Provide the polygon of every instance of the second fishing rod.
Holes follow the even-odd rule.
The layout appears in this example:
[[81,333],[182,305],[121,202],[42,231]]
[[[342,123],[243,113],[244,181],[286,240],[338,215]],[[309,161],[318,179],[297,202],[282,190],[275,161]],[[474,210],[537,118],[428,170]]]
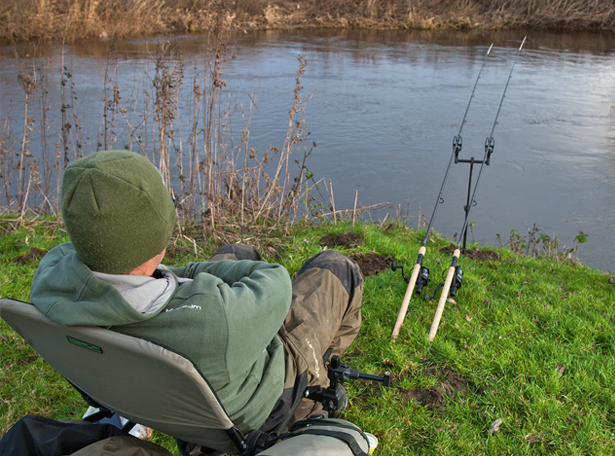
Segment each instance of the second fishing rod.
[[485,152],[470,201],[466,207],[466,213],[461,231],[460,232],[459,241],[455,250],[453,256],[444,284],[433,321],[429,333],[429,342],[433,341],[437,332],[449,292],[454,296],[463,276],[462,272],[458,264],[461,253],[461,247],[462,239],[468,225],[470,213],[472,208],[475,204],[475,198],[481,175],[485,164],[489,165],[490,158],[494,150],[495,142],[493,135],[496,127],[505,96],[514,68],[527,37],[525,37],[522,42],[518,50],[510,71],[500,102],[490,134],[486,139],[485,144]]
[[[478,83],[481,77],[482,72],[493,47],[492,43],[487,52],[477,77],[460,126],[458,133],[453,139],[453,149],[441,186],[427,229],[422,245],[419,250],[418,257],[413,269],[410,280],[406,280],[408,285],[394,328],[392,335],[392,339],[397,339],[407,311],[412,295],[416,288],[416,293],[420,294],[424,286],[428,284],[429,280],[429,270],[421,265],[426,251],[426,246],[430,236],[433,222],[439,205],[443,203],[442,194],[447,181],[450,169],[454,160],[457,161],[458,155],[462,148],[462,133],[471,104],[475,94]],[[394,271],[401,267],[403,278],[403,267],[393,262],[392,267]]]

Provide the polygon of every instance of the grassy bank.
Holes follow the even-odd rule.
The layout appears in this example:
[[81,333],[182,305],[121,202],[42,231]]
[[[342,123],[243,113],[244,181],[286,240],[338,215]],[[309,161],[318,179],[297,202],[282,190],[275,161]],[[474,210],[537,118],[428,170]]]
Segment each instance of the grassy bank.
[[461,1],[439,0],[338,0],[334,1],[294,0],[238,0],[233,2],[208,0],[115,0],[111,1],[91,0],[4,0],[0,6],[0,40],[4,42],[42,40],[63,41],[70,42],[84,38],[111,37],[123,38],[157,34],[200,32],[207,30],[215,23],[215,17],[220,14],[237,29],[267,29],[309,27],[329,28],[372,27],[428,29],[444,28],[459,29],[482,28],[492,29],[511,28],[530,28],[548,30],[612,30],[615,25],[615,3],[611,0],[519,0],[515,1],[497,0],[465,0]]
[[[393,372],[393,385],[388,389],[363,381],[346,383],[352,405],[344,416],[379,438],[378,455],[539,454],[614,454],[615,400],[611,390],[615,380],[613,320],[615,316],[615,286],[608,283],[606,275],[573,262],[554,258],[517,255],[508,249],[471,249],[460,258],[465,280],[454,301],[448,303],[434,343],[426,341],[437,301],[413,297],[398,340],[392,343],[391,333],[407,284],[389,268],[365,278],[362,331],[343,361],[367,373]],[[375,254],[412,266],[424,235],[399,224],[380,225],[344,223],[296,226],[289,236],[258,232],[232,232],[226,238],[257,245],[268,260],[285,264],[292,275],[306,258],[329,246],[350,254],[364,265],[373,263]],[[27,412],[54,418],[78,418],[86,408],[77,394],[4,323],[0,321],[0,435]],[[28,300],[31,280],[43,252],[68,239],[58,223],[50,221],[22,224],[5,220],[0,222],[0,296]],[[166,263],[175,264],[206,257],[222,242],[199,238],[200,229],[173,240]],[[450,264],[452,242],[435,235],[430,240],[424,264],[431,269],[432,282],[424,291],[431,295]],[[156,434],[155,440],[175,452],[172,439]]]

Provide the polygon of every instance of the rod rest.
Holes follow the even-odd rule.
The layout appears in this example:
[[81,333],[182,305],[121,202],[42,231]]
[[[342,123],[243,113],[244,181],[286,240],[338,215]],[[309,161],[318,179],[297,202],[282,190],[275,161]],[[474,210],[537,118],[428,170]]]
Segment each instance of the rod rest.
[[387,370],[383,376],[379,376],[363,373],[340,362],[340,357],[336,355],[332,357],[328,367],[328,376],[330,383],[327,388],[320,388],[310,391],[307,397],[315,401],[322,403],[323,407],[331,416],[336,417],[347,407],[348,400],[342,384],[350,380],[354,380],[363,379],[380,382],[386,387],[390,387],[391,377],[391,373]]

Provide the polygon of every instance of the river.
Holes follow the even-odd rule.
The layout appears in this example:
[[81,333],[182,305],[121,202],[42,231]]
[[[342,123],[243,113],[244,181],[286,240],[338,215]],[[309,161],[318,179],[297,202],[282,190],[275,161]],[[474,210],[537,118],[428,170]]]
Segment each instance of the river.
[[[233,103],[246,106],[257,95],[250,128],[250,145],[261,152],[271,145],[280,147],[285,137],[298,64],[297,56],[304,53],[309,64],[302,80],[304,96],[311,95],[304,117],[310,140],[317,144],[307,162],[316,179],[332,180],[336,208],[353,208],[355,191],[362,206],[388,201],[394,208],[372,212],[373,220],[383,220],[387,212],[395,219],[399,207],[411,226],[417,224],[418,210],[430,218],[452,150],[452,139],[458,132],[478,74],[490,44],[495,44],[484,68],[462,131],[463,147],[459,158],[482,160],[485,140],[490,134],[519,45],[526,33],[446,33],[383,31],[352,31],[344,32],[247,32],[237,37],[236,56],[224,67],[225,93]],[[506,242],[512,229],[523,235],[533,226],[571,248],[580,230],[589,238],[578,250],[578,257],[587,265],[615,273],[615,61],[615,34],[559,34],[530,32],[511,77],[494,132],[495,145],[490,166],[483,167],[470,220],[475,223],[467,239],[498,246],[497,233]],[[66,48],[64,62],[70,67],[81,114],[84,133],[94,145],[102,113],[102,88],[107,59],[107,43],[87,42]],[[461,230],[468,187],[469,164],[453,164],[433,228],[449,238]],[[22,94],[11,49],[3,48],[0,72],[0,120],[18,133]],[[151,40],[134,40],[118,43],[118,77],[135,79],[145,62],[152,62]],[[199,36],[179,36],[186,64],[185,86],[189,86],[190,62],[200,61],[205,41]],[[58,45],[37,50],[50,67],[58,67],[61,54]],[[58,84],[48,83],[50,98],[57,97]],[[481,165],[474,165],[474,183]]]

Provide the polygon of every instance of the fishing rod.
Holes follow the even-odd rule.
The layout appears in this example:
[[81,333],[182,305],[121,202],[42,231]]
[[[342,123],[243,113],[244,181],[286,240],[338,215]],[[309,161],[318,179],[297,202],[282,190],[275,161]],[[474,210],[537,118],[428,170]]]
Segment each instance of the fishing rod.
[[426,251],[426,245],[430,236],[431,229],[438,207],[444,202],[442,195],[449,173],[453,160],[457,161],[458,155],[462,147],[462,140],[461,133],[466,122],[466,118],[485,64],[493,47],[492,43],[486,54],[482,65],[480,69],[464,114],[458,133],[453,139],[453,151],[451,155],[434,209],[432,213],[423,243],[419,250],[418,257],[409,281],[404,275],[403,267],[393,262],[391,266],[393,271],[401,268],[402,276],[409,284],[396,321],[392,335],[392,339],[397,339],[402,325],[414,290],[416,285],[416,293],[420,295],[423,287],[429,283],[429,269],[421,265]]
[[[461,234],[459,241],[453,255],[452,261],[447,274],[436,311],[429,334],[429,342],[433,341],[437,332],[447,298],[449,294],[454,297],[463,277],[463,272],[457,264],[460,257]],[[460,233],[463,233],[467,227],[471,210],[475,203],[475,196],[483,169],[485,164],[489,164],[490,157],[494,150],[495,142],[493,136],[496,127],[498,123],[498,119],[505,96],[514,68],[527,37],[524,38],[518,50],[510,71],[500,102],[490,134],[486,139],[485,144],[485,155],[479,171],[470,202],[467,207],[466,213],[463,225]]]

